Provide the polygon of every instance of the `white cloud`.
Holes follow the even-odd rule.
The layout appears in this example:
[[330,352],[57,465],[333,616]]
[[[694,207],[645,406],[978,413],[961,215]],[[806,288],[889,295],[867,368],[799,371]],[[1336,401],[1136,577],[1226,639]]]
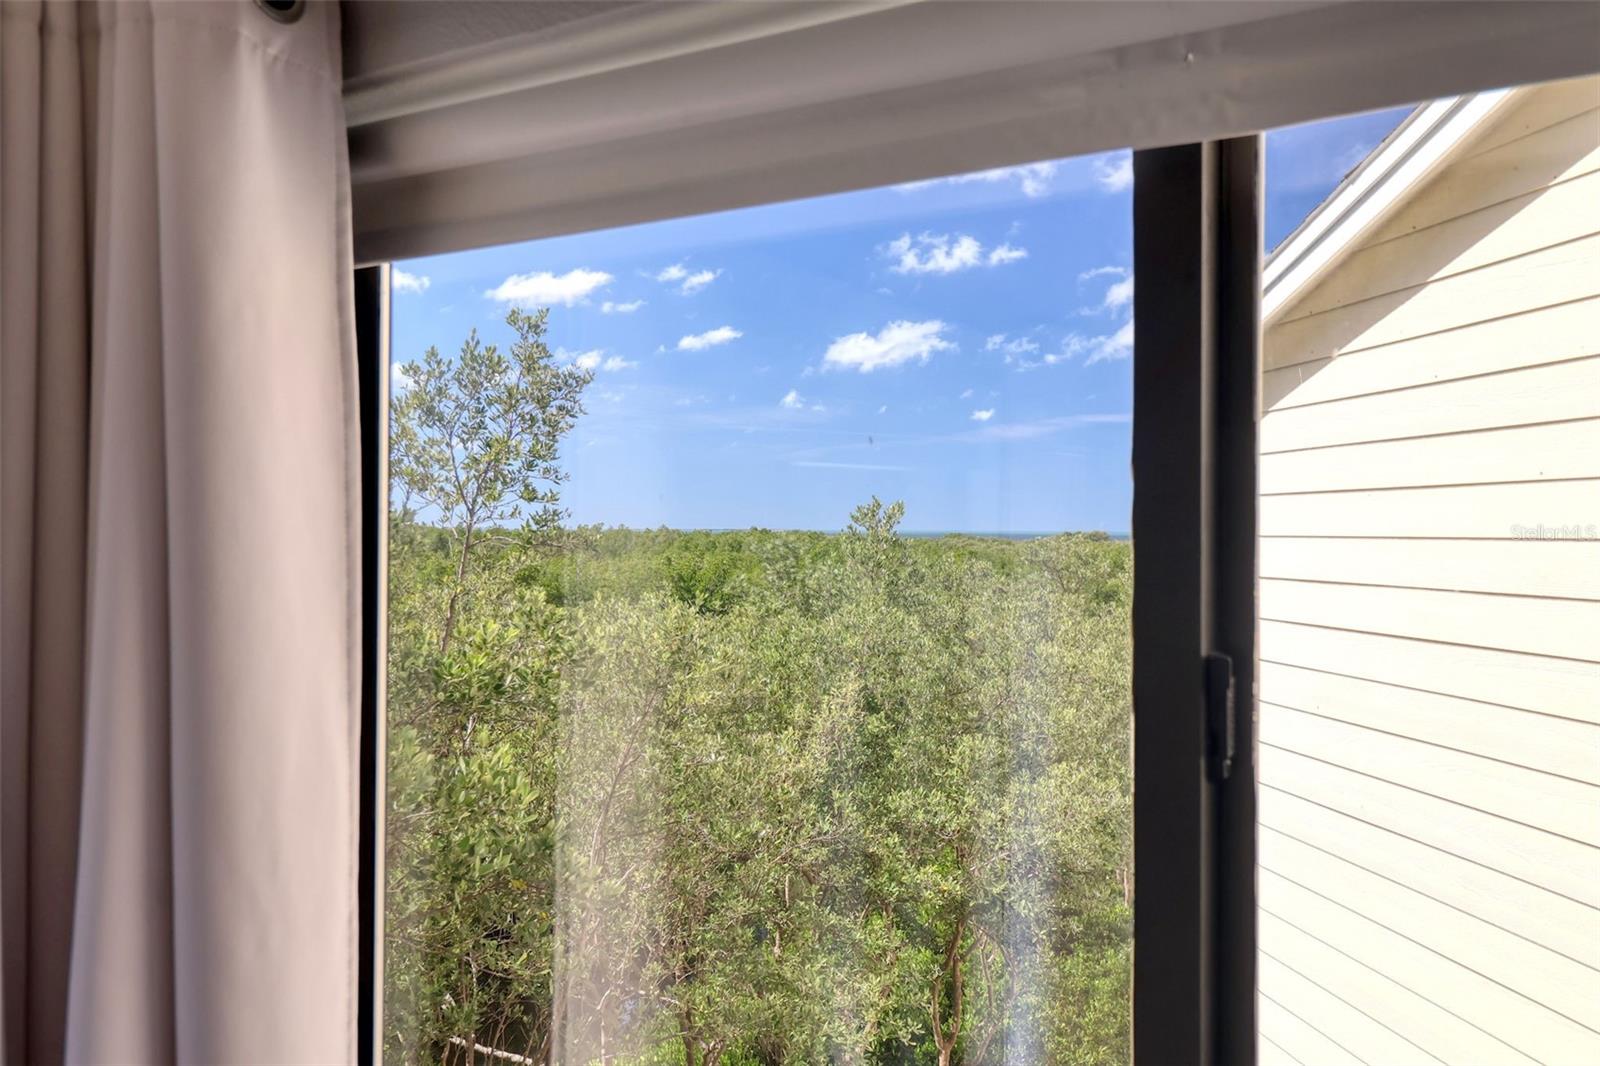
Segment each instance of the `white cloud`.
[[703,270],[695,273],[684,279],[680,289],[682,295],[691,295],[708,285],[720,275],[722,270]]
[[1109,309],[1119,308],[1128,304],[1133,297],[1134,285],[1134,279],[1130,276],[1113,283],[1107,290],[1104,297],[1104,306]]
[[410,371],[411,369],[409,364],[394,362],[391,367],[390,381],[392,394],[410,389],[415,383]]
[[1089,354],[1085,360],[1086,367],[1102,361],[1109,361],[1127,358],[1132,352],[1134,340],[1134,326],[1130,320],[1113,334],[1096,338],[1090,343]]
[[691,273],[684,263],[679,262],[664,268],[653,276],[658,283],[680,283],[679,292],[683,295],[691,295],[708,285],[723,273],[720,269],[714,270],[706,269]]
[[1005,361],[1020,372],[1030,371],[1041,367],[1059,365],[1084,355],[1084,366],[1100,362],[1122,359],[1131,354],[1133,345],[1133,325],[1130,321],[1112,333],[1099,335],[1069,334],[1063,339],[1058,350],[1036,358],[1024,358],[1020,352],[1015,356],[1008,354]]
[[1131,413],[1108,413],[1061,416],[1028,422],[987,425],[975,429],[964,435],[966,439],[985,441],[1008,441],[1034,439],[1087,425],[1128,423],[1131,419]]
[[391,271],[391,289],[395,292],[401,292],[420,293],[425,291],[431,286],[431,278],[423,275],[412,274],[395,266]]
[[[1075,335],[1067,338],[1062,351],[1047,354],[1036,360],[1021,359],[1014,361],[1018,372],[1025,372],[1044,366],[1052,366],[1069,361],[1082,352],[1091,343]],[[1008,357],[1007,362],[1012,363],[1012,359]]]
[[1080,283],[1106,277],[1117,279],[1109,284],[1103,295],[1100,308],[1081,307],[1078,314],[1091,315],[1108,310],[1116,310],[1126,306],[1131,302],[1134,292],[1134,281],[1131,272],[1123,266],[1106,265],[1082,272],[1077,276]]
[[908,232],[886,245],[884,251],[887,256],[897,261],[891,269],[896,273],[909,274],[947,274],[977,266],[982,262],[982,246],[974,237],[959,234],[953,241],[948,235],[924,234],[914,239]]
[[696,351],[727,343],[743,336],[741,331],[726,325],[702,333],[683,336],[677,343],[678,350],[691,350]]
[[1010,364],[1022,356],[1038,351],[1039,345],[1030,338],[1024,337],[1008,338],[1007,334],[990,335],[985,342],[985,350],[1003,352],[1005,363]]
[[795,389],[791,389],[780,401],[780,406],[787,409],[796,410],[800,409],[804,407],[804,399]]
[[1005,243],[985,253],[982,243],[970,235],[954,235],[924,233],[915,237],[907,233],[883,246],[882,251],[892,262],[891,271],[902,274],[934,274],[947,275],[982,265],[997,266],[1027,258],[1027,250]]
[[971,421],[984,422],[988,422],[995,415],[995,409],[988,409],[974,410],[969,417]]
[[826,351],[823,362],[824,369],[838,368],[855,369],[864,373],[880,368],[897,366],[912,360],[925,363],[934,352],[954,349],[955,345],[941,337],[947,325],[939,320],[916,322],[900,320],[889,323],[875,335],[861,332],[837,338]]
[[1022,192],[1029,198],[1037,198],[1043,196],[1048,190],[1048,184],[1056,169],[1056,162],[1046,161],[1009,168],[1005,168],[1001,171],[1005,177],[1016,179]]
[[[1081,355],[1085,356],[1084,366],[1125,358],[1132,353],[1133,339],[1133,325],[1130,321],[1113,333],[1093,336],[1070,334],[1063,340],[1059,350],[1035,359],[1016,359],[1015,364],[1017,370],[1025,372],[1044,366],[1052,366],[1067,362]],[[1012,363],[1012,359],[1008,355],[1007,362]]]
[[878,414],[882,415],[888,412],[888,405],[881,405],[878,410]]
[[1124,151],[1103,156],[1095,162],[1095,177],[1103,191],[1110,193],[1117,193],[1127,189],[1133,184],[1133,177],[1131,153]]
[[558,360],[571,364],[583,370],[619,371],[636,367],[637,363],[616,355],[606,356],[604,349],[598,348],[579,352],[557,347],[553,353]]
[[1023,195],[1030,198],[1037,198],[1048,193],[1050,181],[1057,169],[1057,163],[1052,160],[1022,165],[996,168],[942,178],[905,183],[896,187],[899,191],[910,192],[941,184],[964,184],[977,182],[991,184],[1015,181]]
[[612,275],[602,271],[577,268],[560,275],[547,271],[509,276],[496,288],[485,293],[487,297],[503,303],[522,305],[548,305],[561,304],[570,306],[583,300],[613,280]]
[[969,387],[962,391],[958,399],[965,399],[969,398],[973,395],[974,391],[973,389]]
[[643,299],[626,302],[620,302],[606,301],[601,304],[601,312],[605,314],[630,314],[636,312],[646,303]]

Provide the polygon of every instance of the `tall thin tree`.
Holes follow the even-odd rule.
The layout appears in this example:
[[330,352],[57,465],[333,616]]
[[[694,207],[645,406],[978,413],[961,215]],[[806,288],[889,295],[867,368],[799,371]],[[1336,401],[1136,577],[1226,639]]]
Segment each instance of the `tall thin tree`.
[[439,634],[440,652],[449,651],[461,597],[467,584],[474,550],[489,536],[519,534],[531,542],[554,533],[567,513],[560,507],[559,491],[567,476],[558,463],[560,442],[584,410],[581,393],[594,377],[592,371],[559,364],[545,342],[549,309],[529,313],[512,308],[505,320],[516,336],[508,350],[481,341],[473,329],[452,361],[432,347],[409,370],[410,386],[394,396],[391,403],[391,476],[408,510],[416,503],[428,519],[452,536],[456,569]]

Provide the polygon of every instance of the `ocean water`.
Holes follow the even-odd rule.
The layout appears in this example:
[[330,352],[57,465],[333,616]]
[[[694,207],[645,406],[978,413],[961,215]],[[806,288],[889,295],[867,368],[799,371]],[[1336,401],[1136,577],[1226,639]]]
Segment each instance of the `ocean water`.
[[[1101,531],[973,531],[947,530],[931,530],[929,531],[900,531],[901,535],[909,538],[928,539],[949,536],[963,536],[976,538],[1024,541],[1049,537],[1069,533],[1101,532]],[[1104,534],[1113,540],[1125,542],[1131,539],[1130,534],[1124,532]]]
[[[933,539],[950,536],[958,536],[985,539],[997,539],[1013,541],[1026,541],[1067,534],[1102,534],[1115,542],[1131,542],[1131,534],[1127,532],[1107,532],[1094,530],[1019,531],[929,530],[898,530],[900,536],[917,539]],[[733,528],[725,527],[685,530],[685,532],[723,533],[728,532],[743,532],[757,529],[778,532],[807,532],[835,534],[841,531],[836,529],[803,529],[771,530],[767,527],[754,526]]]

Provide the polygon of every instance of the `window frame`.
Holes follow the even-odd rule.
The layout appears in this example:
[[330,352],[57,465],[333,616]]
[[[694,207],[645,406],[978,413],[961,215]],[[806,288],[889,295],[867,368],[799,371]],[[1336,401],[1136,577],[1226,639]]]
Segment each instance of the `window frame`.
[[[1257,135],[1134,152],[1134,356],[1133,639],[1135,904],[1134,909],[1133,1035],[1134,1063],[1254,1063],[1256,1055],[1256,473],[1261,329],[1262,137]],[[1220,654],[1232,665],[1232,698],[1207,686],[1207,658]],[[1231,744],[1231,767],[1221,771],[1222,744]]]
[[384,944],[386,748],[388,485],[391,266],[380,264],[355,269],[353,290],[361,475],[360,479],[362,623],[359,769],[357,911],[357,1062],[367,1065],[382,1062],[382,1001]]
[[[1261,135],[1134,151],[1134,355],[1132,544],[1135,553],[1132,638],[1133,786],[1135,878],[1132,995],[1132,1059],[1136,1064],[1253,1064],[1256,1059],[1256,461],[1259,415],[1262,158]],[[390,266],[356,268],[354,312],[360,418],[363,619],[358,892],[358,1062],[375,1065],[382,1060],[388,476],[388,404],[390,353]],[[1233,663],[1235,697],[1229,708],[1207,697],[1206,656],[1219,653]],[[1215,770],[1227,712],[1236,752],[1225,778]]]

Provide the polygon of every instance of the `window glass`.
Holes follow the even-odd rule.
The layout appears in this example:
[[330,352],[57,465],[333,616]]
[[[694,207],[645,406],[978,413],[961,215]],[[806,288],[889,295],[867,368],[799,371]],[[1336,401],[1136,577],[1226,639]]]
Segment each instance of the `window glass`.
[[400,263],[394,268],[384,1045],[390,1062],[1111,1064],[1128,1060],[1132,904],[1129,657],[1130,546],[1131,164],[1124,152]]

